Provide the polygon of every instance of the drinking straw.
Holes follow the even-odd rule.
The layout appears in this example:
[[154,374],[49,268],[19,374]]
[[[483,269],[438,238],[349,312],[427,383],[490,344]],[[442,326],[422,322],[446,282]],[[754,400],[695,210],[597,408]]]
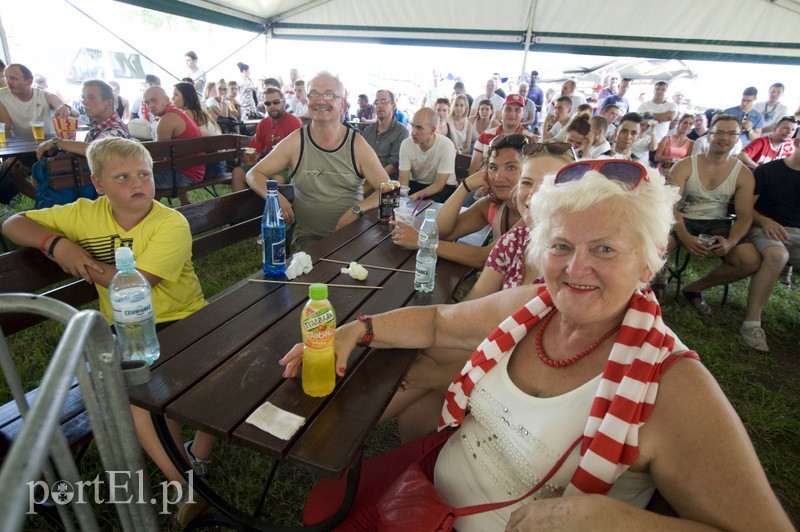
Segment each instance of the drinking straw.
[[417,211],[419,208],[421,203],[424,199],[425,197],[425,193],[423,193],[419,199],[417,203],[412,211],[412,216],[416,215]]

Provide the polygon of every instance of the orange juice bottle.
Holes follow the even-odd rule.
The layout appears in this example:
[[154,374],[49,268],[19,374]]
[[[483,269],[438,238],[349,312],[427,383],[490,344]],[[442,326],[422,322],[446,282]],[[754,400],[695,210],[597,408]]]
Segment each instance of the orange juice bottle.
[[334,347],[336,320],[335,311],[327,298],[329,289],[325,283],[314,283],[309,286],[309,300],[304,307],[301,314],[301,328],[304,344],[302,378],[303,391],[308,395],[315,397],[322,397],[331,393],[335,385],[335,362]]

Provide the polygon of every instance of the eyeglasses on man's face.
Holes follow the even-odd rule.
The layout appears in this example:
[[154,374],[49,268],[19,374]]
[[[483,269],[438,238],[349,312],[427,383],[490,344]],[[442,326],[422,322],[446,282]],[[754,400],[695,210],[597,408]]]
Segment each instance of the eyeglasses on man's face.
[[712,135],[722,137],[728,136],[733,137],[735,137],[739,135],[739,131],[722,131],[714,130],[709,133],[709,135]]
[[383,98],[379,99],[376,99],[373,103],[373,105],[377,106],[378,105],[388,105],[392,104],[392,100],[387,98]]
[[268,106],[276,106],[280,104],[285,100],[282,99],[278,99],[274,100],[265,100],[264,103]]
[[322,93],[315,91],[310,91],[307,95],[310,100],[315,100],[321,98],[326,101],[329,101],[342,98],[342,96],[330,91],[327,91]]

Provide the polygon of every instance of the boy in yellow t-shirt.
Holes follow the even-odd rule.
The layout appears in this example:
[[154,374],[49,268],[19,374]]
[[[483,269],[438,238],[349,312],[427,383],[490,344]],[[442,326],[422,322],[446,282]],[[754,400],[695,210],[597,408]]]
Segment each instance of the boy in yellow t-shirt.
[[[73,203],[14,215],[3,224],[3,234],[19,245],[37,247],[65,271],[95,285],[98,292],[100,312],[112,323],[112,314],[107,288],[116,273],[114,254],[119,246],[132,247],[138,269],[152,285],[152,297],[157,326],[159,330],[203,307],[206,303],[191,261],[192,239],[188,222],[180,213],[154,200],[155,191],[150,154],[140,143],[122,138],[104,138],[90,144],[87,153],[94,186],[102,196],[95,200],[80,199]],[[136,407],[132,407],[140,443],[170,480],[181,481],[182,477],[169,460],[156,436],[149,413]],[[215,439],[199,432],[193,446],[193,457],[208,457]],[[170,420],[174,435],[179,435],[177,423]]]

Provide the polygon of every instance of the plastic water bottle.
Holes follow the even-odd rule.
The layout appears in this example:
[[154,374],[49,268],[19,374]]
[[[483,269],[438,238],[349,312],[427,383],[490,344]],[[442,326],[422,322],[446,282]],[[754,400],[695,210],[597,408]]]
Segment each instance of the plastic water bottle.
[[115,254],[117,273],[109,284],[108,291],[113,314],[113,319],[118,343],[121,349],[123,360],[144,360],[149,365],[160,356],[160,348],[156,334],[154,309],[152,303],[150,284],[144,276],[136,270],[134,257],[131,249],[127,247],[119,247]]
[[435,283],[435,274],[437,258],[437,251],[439,240],[439,233],[436,221],[437,210],[427,209],[425,215],[425,219],[419,231],[414,282],[415,289],[420,292],[429,292],[433,291]]
[[308,396],[319,397],[326,396],[332,392],[335,386],[335,361],[334,346],[336,322],[336,314],[328,298],[328,288],[326,284],[314,283],[309,286],[309,300],[301,312],[301,330],[304,344],[302,374],[302,384],[303,390]]
[[277,181],[267,180],[267,197],[264,210],[261,229],[263,244],[263,272],[266,277],[283,277],[285,273],[286,253],[285,247],[286,235],[285,224],[277,196],[278,185]]

